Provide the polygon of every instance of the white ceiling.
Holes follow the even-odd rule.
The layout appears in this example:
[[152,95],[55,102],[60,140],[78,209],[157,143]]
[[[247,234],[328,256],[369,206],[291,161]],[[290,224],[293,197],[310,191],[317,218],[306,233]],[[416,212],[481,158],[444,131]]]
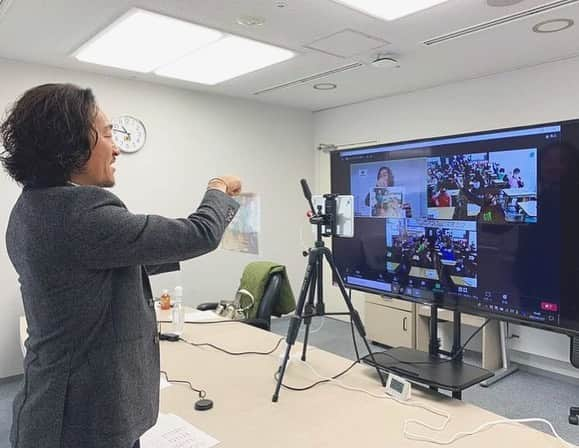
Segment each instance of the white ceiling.
[[[485,0],[451,0],[437,7],[391,22],[385,22],[365,15],[328,0],[284,0],[287,6],[279,9],[276,0],[5,0],[0,0],[0,57],[143,80],[190,89],[247,98],[315,111],[366,100],[572,57],[579,54],[579,2],[442,43],[429,46],[422,43],[426,40],[554,1],[527,0],[505,7],[490,7]],[[210,87],[98,66],[80,62],[70,56],[79,46],[132,7],[139,7],[294,50],[299,54],[296,58]],[[255,95],[259,91],[348,65],[361,62],[360,67],[295,86]],[[553,18],[571,18],[576,25],[562,32],[548,34],[532,33],[532,25]],[[376,68],[367,64],[380,52],[395,56],[400,61],[400,68]],[[236,23],[236,18],[243,15],[261,16],[267,20],[263,26],[249,28]],[[321,91],[311,88],[318,82],[336,83],[336,90]]]

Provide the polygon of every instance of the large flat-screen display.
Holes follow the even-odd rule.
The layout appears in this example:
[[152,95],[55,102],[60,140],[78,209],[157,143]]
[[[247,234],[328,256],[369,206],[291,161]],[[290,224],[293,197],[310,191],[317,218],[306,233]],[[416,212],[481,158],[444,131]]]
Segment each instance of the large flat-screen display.
[[355,225],[354,239],[334,237],[333,250],[337,266],[347,287],[429,303],[434,302],[446,308],[518,322],[569,334],[579,334],[579,120],[380,145],[333,152],[331,156],[332,193],[354,195]]

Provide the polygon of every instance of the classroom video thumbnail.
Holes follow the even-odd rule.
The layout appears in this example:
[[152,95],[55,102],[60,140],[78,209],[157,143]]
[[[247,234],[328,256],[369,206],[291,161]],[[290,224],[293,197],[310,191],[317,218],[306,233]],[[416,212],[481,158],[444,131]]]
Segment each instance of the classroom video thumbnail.
[[468,288],[477,288],[478,251],[477,242],[476,222],[470,221],[446,221],[426,219],[386,219],[387,271],[400,278],[407,278],[416,279],[415,284],[423,285],[436,284],[439,289],[466,292]]
[[351,193],[355,199],[355,217],[392,218],[421,217],[426,215],[426,180],[423,174],[426,172],[427,160],[423,158],[414,159],[356,164],[351,165]]
[[537,223],[537,149],[522,149],[516,150],[428,158],[427,182],[428,216],[434,219],[465,220],[475,220],[486,223],[522,222],[529,223]]

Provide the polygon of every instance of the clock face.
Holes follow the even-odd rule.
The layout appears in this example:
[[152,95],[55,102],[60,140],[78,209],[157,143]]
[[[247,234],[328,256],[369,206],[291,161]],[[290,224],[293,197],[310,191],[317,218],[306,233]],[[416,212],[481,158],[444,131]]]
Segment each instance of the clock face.
[[133,117],[126,115],[117,118],[112,121],[114,134],[113,133],[116,146],[123,152],[130,153],[137,152],[144,147],[146,140],[146,130],[144,124],[139,120]]

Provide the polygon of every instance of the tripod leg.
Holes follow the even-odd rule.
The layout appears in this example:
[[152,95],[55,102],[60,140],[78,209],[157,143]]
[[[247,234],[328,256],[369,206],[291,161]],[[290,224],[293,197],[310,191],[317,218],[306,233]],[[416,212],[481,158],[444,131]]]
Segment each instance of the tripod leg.
[[278,371],[279,375],[272,401],[277,403],[279,396],[279,394],[292,347],[295,343],[299,332],[299,329],[303,314],[304,307],[309,290],[312,284],[313,271],[316,264],[316,255],[311,250],[309,257],[307,266],[295,313],[291,318],[286,339],[286,351],[282,362]]
[[367,350],[374,364],[381,381],[383,387],[386,387],[386,382],[382,372],[379,368],[372,351],[368,343],[364,326],[358,312],[354,308],[348,296],[341,276],[334,262],[332,253],[329,249],[324,247],[324,254],[332,270],[335,280],[336,280],[342,296],[351,316],[355,326],[363,340]]
[[306,354],[309,337],[309,333],[311,325],[312,320],[312,316],[314,312],[314,303],[315,291],[317,282],[316,280],[318,277],[318,270],[319,260],[316,260],[316,265],[311,274],[311,281],[309,291],[308,300],[306,304],[304,313],[306,317],[303,319],[305,326],[305,333],[301,360],[306,362]]

